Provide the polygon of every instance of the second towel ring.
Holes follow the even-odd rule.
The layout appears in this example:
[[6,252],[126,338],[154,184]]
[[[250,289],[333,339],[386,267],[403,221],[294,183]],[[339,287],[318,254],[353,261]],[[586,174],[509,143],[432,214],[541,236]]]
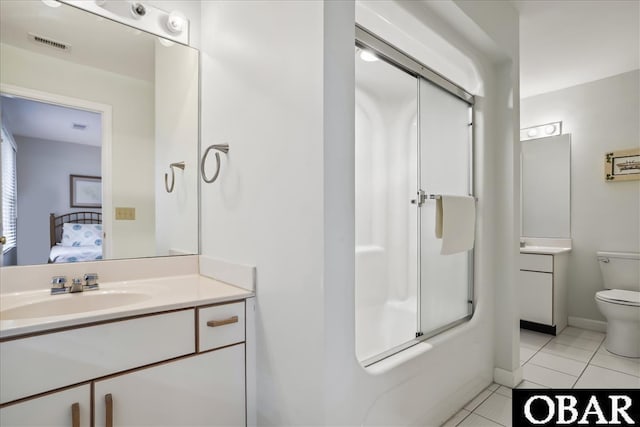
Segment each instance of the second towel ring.
[[221,165],[220,156],[218,152],[215,153],[216,161],[216,171],[213,177],[209,179],[206,175],[205,171],[205,167],[206,159],[210,151],[213,149],[220,151],[226,154],[229,152],[229,144],[220,144],[218,145],[212,145],[207,148],[204,153],[201,162],[200,167],[203,180],[207,183],[213,183],[217,179],[220,172]]

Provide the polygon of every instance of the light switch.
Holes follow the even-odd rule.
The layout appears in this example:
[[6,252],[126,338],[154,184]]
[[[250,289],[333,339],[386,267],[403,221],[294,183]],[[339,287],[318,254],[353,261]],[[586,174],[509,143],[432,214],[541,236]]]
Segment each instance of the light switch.
[[115,219],[118,220],[135,220],[135,208],[131,207],[116,207],[115,210]]

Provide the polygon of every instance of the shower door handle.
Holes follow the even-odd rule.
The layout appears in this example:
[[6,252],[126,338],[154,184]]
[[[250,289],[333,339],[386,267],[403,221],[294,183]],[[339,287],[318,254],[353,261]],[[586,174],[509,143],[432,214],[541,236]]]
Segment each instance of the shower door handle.
[[427,198],[427,197],[426,193],[422,190],[420,188],[417,193],[417,199],[412,199],[411,202],[413,204],[417,204],[418,207],[422,207],[422,206]]

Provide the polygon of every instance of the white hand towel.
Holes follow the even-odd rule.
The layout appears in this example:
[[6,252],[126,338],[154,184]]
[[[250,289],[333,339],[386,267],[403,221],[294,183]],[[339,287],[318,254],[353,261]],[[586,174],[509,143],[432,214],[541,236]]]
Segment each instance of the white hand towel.
[[446,255],[466,251],[472,249],[474,245],[475,233],[475,198],[468,196],[454,196],[442,195],[436,202],[436,215],[435,234],[437,239],[442,239],[442,245],[441,254]]

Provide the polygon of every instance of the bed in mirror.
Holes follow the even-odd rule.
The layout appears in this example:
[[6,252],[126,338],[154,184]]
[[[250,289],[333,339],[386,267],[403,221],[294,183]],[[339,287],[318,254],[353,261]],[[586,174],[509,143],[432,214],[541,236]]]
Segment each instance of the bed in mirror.
[[[0,113],[2,128],[2,196],[0,234],[3,238],[0,267],[105,259],[117,259],[198,253],[198,50],[127,26],[63,3],[51,7],[42,1],[4,0],[0,4]],[[165,186],[165,173],[175,179],[170,193]],[[185,168],[172,171],[169,165],[184,161]]]

